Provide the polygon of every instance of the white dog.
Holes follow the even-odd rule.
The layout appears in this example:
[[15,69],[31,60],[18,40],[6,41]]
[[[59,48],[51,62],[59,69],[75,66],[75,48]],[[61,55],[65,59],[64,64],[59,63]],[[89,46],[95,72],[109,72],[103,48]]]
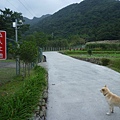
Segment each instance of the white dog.
[[107,115],[109,115],[114,112],[114,106],[120,107],[120,97],[115,94],[114,94],[110,91],[106,85],[100,90],[101,92],[101,94],[102,92],[105,97],[108,103],[110,112],[107,113]]

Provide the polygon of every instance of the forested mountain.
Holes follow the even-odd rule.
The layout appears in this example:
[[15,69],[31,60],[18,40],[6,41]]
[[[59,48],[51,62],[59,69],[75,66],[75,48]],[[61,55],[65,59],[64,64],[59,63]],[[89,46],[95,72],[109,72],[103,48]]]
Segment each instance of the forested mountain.
[[32,33],[34,31],[41,31],[49,34],[53,34],[56,37],[68,37],[74,35],[78,35],[82,38],[84,38],[89,41],[96,40],[111,40],[120,39],[120,1],[118,0],[85,0],[77,4],[78,3],[70,5],[62,9],[50,16],[40,21],[35,25],[31,29]]
[[25,17],[24,18],[25,21],[24,24],[30,24],[31,26],[38,23],[40,21],[49,16],[51,15],[49,14],[45,15],[44,15],[39,18],[35,17],[33,19],[29,19]]

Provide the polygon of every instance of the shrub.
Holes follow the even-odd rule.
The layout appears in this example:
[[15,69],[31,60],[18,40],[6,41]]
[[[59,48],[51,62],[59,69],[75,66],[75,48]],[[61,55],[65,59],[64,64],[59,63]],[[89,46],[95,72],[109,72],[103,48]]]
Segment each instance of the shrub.
[[102,58],[101,61],[102,65],[106,66],[109,65],[110,59],[104,58]]
[[90,56],[92,55],[92,50],[90,49],[87,51]]

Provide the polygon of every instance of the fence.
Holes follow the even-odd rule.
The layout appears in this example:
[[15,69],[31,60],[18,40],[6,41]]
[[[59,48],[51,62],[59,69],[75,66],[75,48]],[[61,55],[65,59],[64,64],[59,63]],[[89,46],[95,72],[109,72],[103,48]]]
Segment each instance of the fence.
[[16,66],[15,61],[11,60],[13,61],[9,60],[6,60],[8,61],[0,61],[0,86],[5,83],[11,81],[16,74]]
[[85,45],[78,45],[80,46],[68,47],[43,47],[42,50],[45,51],[54,51],[67,50],[72,50],[70,49],[78,50],[85,49]]
[[55,51],[66,50],[70,48],[60,47],[43,47],[42,50],[45,51]]

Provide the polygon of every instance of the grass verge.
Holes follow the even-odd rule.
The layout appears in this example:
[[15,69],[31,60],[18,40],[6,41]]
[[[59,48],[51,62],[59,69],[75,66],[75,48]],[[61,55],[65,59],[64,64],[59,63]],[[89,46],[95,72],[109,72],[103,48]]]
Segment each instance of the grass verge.
[[[15,80],[7,84],[6,83],[6,88],[4,85],[1,89],[6,93],[0,95],[0,120],[24,120],[30,118],[33,112],[37,106],[38,104],[39,99],[42,93],[42,92],[47,85],[46,76],[47,73],[44,68],[37,66],[34,70],[34,74],[31,76],[27,78],[23,81],[24,80]],[[8,85],[10,89],[9,90],[7,88]],[[10,84],[12,87],[10,88]]]
[[105,60],[110,60],[108,61],[110,62],[105,65],[106,66],[118,72],[120,72],[120,51],[92,51],[92,55],[90,55],[86,52],[88,51],[83,50],[85,51],[79,51],[81,50],[77,51],[75,51],[71,50],[73,51],[65,50],[67,51],[62,51],[59,53],[65,54],[78,59],[87,61],[92,62],[97,64],[101,64],[102,66],[103,59],[105,63]]
[[111,60],[109,65],[107,66],[114,70],[118,72],[120,72],[120,59],[114,59],[112,60]]

